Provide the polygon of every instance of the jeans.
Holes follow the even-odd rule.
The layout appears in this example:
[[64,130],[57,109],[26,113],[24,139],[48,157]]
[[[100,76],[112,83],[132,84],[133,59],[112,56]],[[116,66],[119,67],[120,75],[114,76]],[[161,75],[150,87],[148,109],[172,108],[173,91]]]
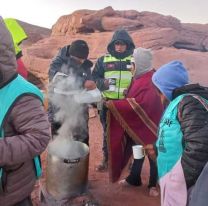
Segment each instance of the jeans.
[[[141,172],[145,157],[141,159],[134,159],[132,167],[129,175],[126,179],[127,182],[132,185],[136,186],[140,186],[142,184],[141,177]],[[148,157],[150,165],[150,175],[148,187],[154,187],[156,186],[158,177],[157,170],[156,162],[151,159]]]

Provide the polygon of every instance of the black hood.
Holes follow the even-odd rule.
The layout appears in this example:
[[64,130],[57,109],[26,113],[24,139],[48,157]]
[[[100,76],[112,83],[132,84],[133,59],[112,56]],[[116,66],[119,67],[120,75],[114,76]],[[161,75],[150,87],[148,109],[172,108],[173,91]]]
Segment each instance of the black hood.
[[[110,54],[115,57],[121,59],[133,54],[133,49],[134,51],[135,46],[132,39],[126,30],[122,29],[116,31],[115,32],[110,43],[108,45],[107,49]],[[119,53],[115,51],[115,49],[114,42],[118,40],[121,40],[125,42],[127,45],[127,50],[123,53]]]
[[188,84],[190,85],[186,85],[182,87],[178,88],[173,91],[173,98],[175,98],[180,95],[189,93],[198,95],[208,100],[208,87],[204,87],[199,85],[200,84]]

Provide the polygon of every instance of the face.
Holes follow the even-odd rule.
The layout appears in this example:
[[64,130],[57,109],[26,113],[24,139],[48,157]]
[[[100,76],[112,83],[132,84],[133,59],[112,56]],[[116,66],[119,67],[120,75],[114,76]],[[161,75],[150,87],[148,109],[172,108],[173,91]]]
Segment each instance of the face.
[[71,56],[72,58],[76,60],[79,65],[80,63],[80,65],[84,63],[85,59],[83,59],[73,56]]
[[136,71],[135,64],[133,61],[131,64],[131,72],[134,77]]
[[160,96],[161,101],[165,109],[168,105],[169,103],[169,100],[162,94],[164,93],[160,93],[162,92],[157,88],[156,89],[157,91],[159,96]]
[[114,45],[115,45],[115,51],[119,53],[122,53],[126,51],[127,47],[127,46],[124,42],[120,41],[116,41]]

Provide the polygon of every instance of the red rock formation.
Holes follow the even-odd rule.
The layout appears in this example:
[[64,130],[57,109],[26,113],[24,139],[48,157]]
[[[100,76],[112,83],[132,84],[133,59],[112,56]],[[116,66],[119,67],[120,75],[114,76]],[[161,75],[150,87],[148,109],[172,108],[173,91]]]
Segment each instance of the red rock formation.
[[208,25],[192,24],[184,24],[174,17],[166,16],[151,12],[139,12],[134,10],[122,11],[115,11],[111,6],[98,11],[88,10],[82,10],[76,11],[71,14],[60,17],[52,29],[52,35],[49,37],[41,40],[31,46],[26,48],[23,50],[25,55],[24,60],[32,75],[34,82],[34,76],[41,80],[41,87],[47,83],[47,75],[50,62],[60,48],[76,39],[83,39],[88,42],[90,49],[90,58],[94,61],[106,52],[106,48],[113,34],[114,30],[121,27],[127,29],[130,33],[134,40],[136,47],[142,47],[154,49],[155,57],[154,66],[157,68],[162,64],[174,59],[183,60],[190,70],[190,75],[192,80],[201,82],[208,85],[208,80],[206,80],[204,73],[207,72],[208,58]]

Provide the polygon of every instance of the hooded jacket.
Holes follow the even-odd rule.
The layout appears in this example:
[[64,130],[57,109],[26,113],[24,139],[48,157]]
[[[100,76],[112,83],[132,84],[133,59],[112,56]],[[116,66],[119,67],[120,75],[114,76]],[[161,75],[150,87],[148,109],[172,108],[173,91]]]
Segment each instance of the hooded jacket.
[[[38,97],[31,94],[25,94],[16,99],[16,100],[5,117],[3,124],[4,134],[4,138],[0,138],[0,167],[4,169],[2,180],[3,190],[0,194],[0,205],[9,206],[13,205],[21,201],[30,195],[33,189],[36,179],[36,177],[33,159],[35,156],[41,154],[46,147],[50,138],[50,125],[42,103]],[[16,66],[16,59],[12,40],[10,35],[4,24],[3,20],[0,16],[0,87],[0,91],[17,77]]]
[[[196,181],[205,165],[208,161],[208,112],[202,104],[196,99],[192,95],[188,96],[185,96],[179,104],[178,117],[183,135],[183,144],[186,145],[182,157],[181,162],[186,182],[188,188],[195,184]],[[203,87],[197,84],[191,84],[174,90],[173,95],[174,99],[182,94],[195,94],[200,96],[207,100],[208,100],[208,88]]]
[[[133,54],[133,49],[134,51],[135,46],[132,39],[126,30],[120,29],[122,30],[117,30],[114,34],[111,41],[110,42],[107,47],[107,49],[110,55],[118,59],[123,59]],[[105,87],[104,82],[104,75],[106,71],[105,65],[104,64],[104,60],[105,56],[103,56],[99,58],[98,59],[92,73],[93,78],[96,82],[98,89],[100,89],[102,91],[109,89]],[[118,40],[121,40],[125,42],[127,44],[127,48],[125,52],[123,53],[119,53],[115,51],[115,47],[114,43]],[[121,68],[122,65],[121,65],[117,67],[120,68]],[[129,61],[128,63],[130,63]]]

